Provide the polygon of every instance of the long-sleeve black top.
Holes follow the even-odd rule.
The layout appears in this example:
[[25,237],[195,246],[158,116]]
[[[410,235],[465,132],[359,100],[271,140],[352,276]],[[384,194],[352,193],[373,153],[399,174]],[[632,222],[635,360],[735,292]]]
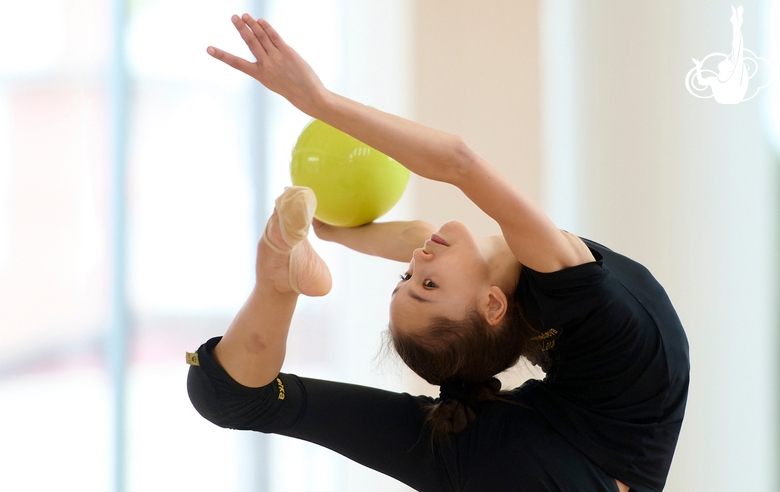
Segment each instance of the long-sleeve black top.
[[187,387],[194,406],[205,418],[223,427],[275,433],[314,442],[422,491],[616,491],[615,477],[639,492],[661,491],[665,482],[682,421],[688,389],[688,347],[684,332],[665,292],[644,267],[595,243],[586,241],[597,261],[545,275],[524,267],[516,294],[530,319],[555,332],[549,352],[551,361],[545,381],[531,380],[505,396],[506,401],[485,402],[478,410],[478,418],[462,433],[443,441],[433,440],[426,428],[424,406],[433,402],[432,398],[283,374],[274,382],[262,388],[247,388],[235,382],[210,355],[219,338],[212,339],[198,349],[200,366],[191,366]]

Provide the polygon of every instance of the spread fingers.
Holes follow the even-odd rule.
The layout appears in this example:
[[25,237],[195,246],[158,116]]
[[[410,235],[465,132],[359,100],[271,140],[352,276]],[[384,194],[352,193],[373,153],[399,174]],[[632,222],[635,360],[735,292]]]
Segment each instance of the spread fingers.
[[208,54],[217,59],[238,70],[251,76],[251,72],[255,66],[255,64],[217,48],[209,46],[207,49]]
[[242,17],[243,22],[249,27],[257,40],[262,46],[265,52],[269,55],[280,49],[275,45],[262,25],[246,12]]
[[[244,18],[234,15],[231,19],[243,40],[254,55],[258,62],[262,62],[268,55],[265,49],[258,39],[254,32],[249,27],[243,19]],[[244,14],[244,16],[248,16],[248,14]]]

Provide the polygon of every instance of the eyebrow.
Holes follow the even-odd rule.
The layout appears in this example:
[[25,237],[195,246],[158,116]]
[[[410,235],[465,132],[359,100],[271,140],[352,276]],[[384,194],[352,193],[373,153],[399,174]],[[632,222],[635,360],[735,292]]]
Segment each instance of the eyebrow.
[[[420,302],[431,302],[433,301],[424,298],[410,291],[408,291],[409,296],[414,299]],[[391,295],[391,297],[395,295],[398,290],[399,290],[400,286],[397,286],[393,291]]]

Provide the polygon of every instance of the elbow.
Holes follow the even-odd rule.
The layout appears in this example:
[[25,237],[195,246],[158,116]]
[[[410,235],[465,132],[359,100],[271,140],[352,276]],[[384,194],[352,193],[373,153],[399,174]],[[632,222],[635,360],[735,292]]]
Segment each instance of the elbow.
[[478,157],[475,152],[471,149],[461,137],[457,136],[453,136],[453,141],[451,144],[451,150],[449,158],[449,171],[452,177],[451,182],[455,185],[459,187],[464,180],[467,180],[470,173],[474,168],[478,162]]

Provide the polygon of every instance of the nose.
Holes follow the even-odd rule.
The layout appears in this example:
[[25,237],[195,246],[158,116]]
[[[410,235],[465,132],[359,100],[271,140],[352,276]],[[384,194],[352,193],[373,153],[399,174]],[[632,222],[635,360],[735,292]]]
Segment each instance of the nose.
[[432,259],[433,257],[432,253],[428,252],[423,248],[418,248],[413,251],[413,258],[415,262],[428,261]]

